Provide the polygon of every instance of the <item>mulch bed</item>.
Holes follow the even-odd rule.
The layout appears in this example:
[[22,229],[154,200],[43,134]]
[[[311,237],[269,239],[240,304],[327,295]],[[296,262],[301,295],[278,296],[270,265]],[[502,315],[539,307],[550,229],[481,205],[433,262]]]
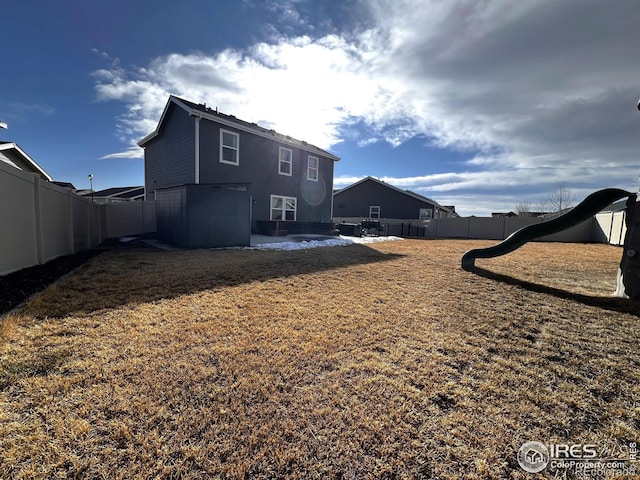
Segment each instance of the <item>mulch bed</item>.
[[44,264],[22,269],[16,272],[0,277],[0,316],[16,308],[33,295],[43,290],[61,277],[84,264],[90,259],[103,252],[117,248],[141,248],[146,246],[138,239],[124,243],[114,239],[106,241],[96,249],[80,252],[76,254],[59,257]]
[[17,307],[32,295],[42,290],[62,276],[83,264],[87,261],[103,251],[104,250],[90,250],[71,255],[60,257],[48,262],[43,265],[39,265],[23,269],[8,275],[0,277],[0,315],[5,313]]

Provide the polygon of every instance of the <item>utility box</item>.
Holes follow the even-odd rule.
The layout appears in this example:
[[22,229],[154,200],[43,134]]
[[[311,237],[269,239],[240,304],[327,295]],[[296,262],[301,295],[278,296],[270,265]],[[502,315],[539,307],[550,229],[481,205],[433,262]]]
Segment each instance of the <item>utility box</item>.
[[249,184],[242,183],[232,184],[192,184],[156,190],[157,226],[157,235],[159,240],[178,246],[189,248],[208,248],[250,245],[251,227],[251,197],[249,191]]

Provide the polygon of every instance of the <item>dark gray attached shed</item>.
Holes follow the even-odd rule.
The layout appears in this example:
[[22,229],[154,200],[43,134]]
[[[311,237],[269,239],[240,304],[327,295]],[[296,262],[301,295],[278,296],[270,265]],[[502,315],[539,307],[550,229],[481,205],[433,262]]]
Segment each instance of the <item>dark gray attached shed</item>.
[[213,247],[246,246],[250,245],[251,225],[251,200],[248,184],[192,184],[158,189],[156,193],[157,223],[157,235],[160,240],[179,246],[189,248],[206,248]]

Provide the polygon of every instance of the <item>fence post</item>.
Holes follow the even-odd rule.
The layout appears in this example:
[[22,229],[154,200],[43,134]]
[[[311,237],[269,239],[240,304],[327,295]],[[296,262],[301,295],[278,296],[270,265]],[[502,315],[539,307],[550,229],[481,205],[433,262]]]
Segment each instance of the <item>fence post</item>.
[[41,186],[41,180],[38,174],[34,174],[34,206],[35,212],[34,218],[35,220],[37,259],[38,264],[44,264],[44,254],[42,233],[41,204],[41,194],[40,190]]
[[615,218],[615,212],[612,211],[611,213],[610,224],[609,233],[608,231],[607,237],[608,243],[611,244],[612,242],[612,237],[613,229]]
[[70,254],[75,254],[75,238],[74,225],[73,202],[73,195],[75,195],[71,189],[67,189],[68,206],[69,210],[68,215],[68,246]]

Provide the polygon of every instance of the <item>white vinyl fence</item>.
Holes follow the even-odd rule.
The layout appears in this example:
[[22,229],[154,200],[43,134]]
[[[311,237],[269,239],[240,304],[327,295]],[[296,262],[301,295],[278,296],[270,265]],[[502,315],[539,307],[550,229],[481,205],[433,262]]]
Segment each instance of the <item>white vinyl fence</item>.
[[155,232],[155,202],[144,202],[140,201],[103,205],[93,204],[91,200],[77,195],[70,190],[42,180],[40,176],[22,171],[0,162],[0,224],[2,228],[0,236],[0,276],[34,265],[43,264],[52,259],[97,247],[107,238]]
[[[379,221],[384,225],[383,234],[407,237],[418,237],[432,239],[445,239],[449,238],[472,239],[503,240],[519,229],[529,225],[540,223],[544,220],[540,217],[460,217],[425,220],[413,219],[394,219],[384,218]],[[624,218],[625,211],[601,213],[586,221],[559,233],[539,238],[539,241],[568,242],[591,242],[608,243],[622,246],[626,230]],[[363,217],[336,217],[334,223],[361,223]]]
[[595,216],[594,227],[594,231],[592,241],[596,242],[609,243],[613,245],[623,245],[626,232],[626,210],[613,212],[606,212],[600,213]]

